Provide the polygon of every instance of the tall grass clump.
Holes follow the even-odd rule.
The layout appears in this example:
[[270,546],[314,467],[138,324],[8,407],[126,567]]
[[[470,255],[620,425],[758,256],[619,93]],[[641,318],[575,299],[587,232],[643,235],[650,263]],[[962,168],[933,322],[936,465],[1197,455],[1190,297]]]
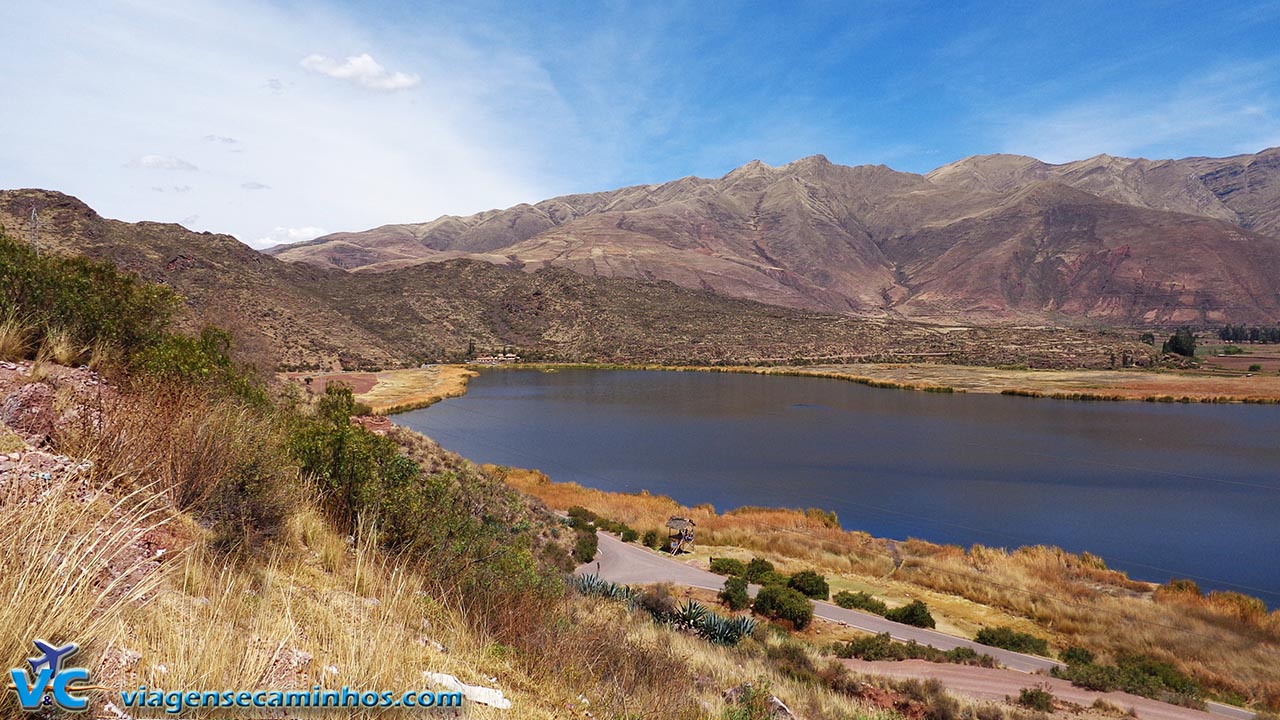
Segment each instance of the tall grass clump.
[[59,482],[20,498],[13,490],[0,501],[6,519],[0,528],[0,657],[7,667],[26,667],[25,659],[33,654],[33,637],[56,643],[76,641],[100,651],[115,631],[114,624],[125,609],[136,604],[167,579],[171,565],[147,550],[144,541],[171,519],[170,511],[162,496],[144,487],[113,502],[103,497],[87,503],[77,495],[81,486],[67,482]]

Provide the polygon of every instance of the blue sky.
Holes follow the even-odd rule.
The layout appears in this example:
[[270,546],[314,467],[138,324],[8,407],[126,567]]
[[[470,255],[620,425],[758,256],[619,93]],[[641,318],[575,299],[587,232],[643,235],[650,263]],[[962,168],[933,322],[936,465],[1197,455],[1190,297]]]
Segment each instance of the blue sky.
[[0,73],[5,79],[5,109],[0,114],[0,187],[48,187],[77,195],[109,217],[182,222],[193,229],[229,232],[258,247],[328,232],[466,213],[564,194],[699,175],[715,177],[754,158],[777,165],[816,152],[845,164],[879,163],[918,173],[978,152],[1015,152],[1059,162],[1101,154],[1167,157],[1253,152],[1280,142],[1280,1],[1248,3],[1035,2],[625,3],[247,2],[243,0],[48,0],[0,6]]

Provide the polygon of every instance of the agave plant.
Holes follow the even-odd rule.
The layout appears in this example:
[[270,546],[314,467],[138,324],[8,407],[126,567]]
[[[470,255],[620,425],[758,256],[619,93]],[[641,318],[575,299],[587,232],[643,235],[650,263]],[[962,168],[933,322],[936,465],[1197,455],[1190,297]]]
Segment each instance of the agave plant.
[[673,618],[674,622],[690,629],[695,629],[699,628],[704,619],[711,614],[701,603],[692,600],[688,600],[680,605],[676,613]]

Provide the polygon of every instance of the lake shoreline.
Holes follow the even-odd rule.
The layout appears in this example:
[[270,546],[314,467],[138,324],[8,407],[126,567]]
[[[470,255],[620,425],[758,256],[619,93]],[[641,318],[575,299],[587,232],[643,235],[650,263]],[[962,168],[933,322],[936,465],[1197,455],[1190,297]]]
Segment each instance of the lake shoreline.
[[1280,377],[1216,376],[1204,373],[1134,370],[1047,370],[958,365],[873,363],[823,366],[719,366],[587,363],[523,363],[508,365],[466,365],[471,370],[535,370],[547,372],[578,369],[729,373],[835,379],[875,388],[937,393],[995,394],[1016,397],[1082,401],[1232,404],[1280,404]]

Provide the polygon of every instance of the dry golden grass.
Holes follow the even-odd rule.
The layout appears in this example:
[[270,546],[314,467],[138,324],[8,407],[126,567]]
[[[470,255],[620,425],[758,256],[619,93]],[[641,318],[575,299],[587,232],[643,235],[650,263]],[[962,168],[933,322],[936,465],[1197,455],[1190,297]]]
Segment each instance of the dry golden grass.
[[1068,399],[1101,400],[1186,400],[1193,402],[1255,402],[1280,400],[1280,377],[1273,374],[1248,377],[1192,371],[1106,370],[1030,370],[953,365],[913,364],[857,364],[781,369],[786,372],[882,383],[896,383],[904,387],[942,386],[973,393],[999,393]]
[[968,549],[913,540],[891,546],[864,533],[834,528],[820,511],[748,508],[717,514],[708,506],[688,508],[663,495],[610,493],[569,483],[555,483],[538,471],[494,468],[514,487],[560,510],[577,504],[642,531],[661,527],[671,514],[692,517],[698,524],[698,559],[719,555],[747,558],[755,554],[768,558],[786,572],[810,567],[831,575],[834,589],[865,589],[898,605],[919,597],[930,605],[943,628],[970,633],[982,626],[1005,624],[1049,638],[1059,648],[1079,644],[1110,656],[1124,652],[1143,652],[1174,663],[1216,690],[1235,692],[1256,701],[1280,704],[1280,639],[1280,611],[1268,613],[1258,601],[1229,593],[1154,593],[1155,585],[1129,579],[1124,573],[1107,569],[1099,558],[1038,546],[1009,551],[978,546]]
[[79,641],[91,652],[101,652],[111,639],[114,620],[151,595],[168,577],[172,563],[161,563],[139,543],[173,518],[162,498],[144,490],[113,501],[105,496],[87,500],[80,497],[85,491],[79,484],[60,482],[36,491],[21,493],[11,487],[0,505],[5,520],[0,526],[0,645],[6,667],[21,667],[32,653],[32,640],[38,638],[57,643]]
[[[1112,370],[1049,370],[943,364],[854,363],[834,365],[784,366],[737,366],[579,365],[583,367],[609,367],[696,372],[719,372],[816,377],[843,380],[872,387],[930,392],[953,392],[1003,394],[1075,400],[1113,401],[1130,400],[1221,403],[1240,402],[1270,404],[1280,402],[1280,374],[1258,374],[1253,377],[1208,371],[1180,370],[1155,371],[1140,369]],[[537,364],[520,366],[550,369],[569,366],[552,364]]]
[[373,414],[388,415],[429,406],[443,399],[464,395],[469,379],[476,376],[476,372],[460,365],[433,365],[429,367],[381,371],[376,373],[316,373],[294,372],[282,374],[289,379],[311,378],[308,388],[313,392],[322,392],[328,382],[345,382],[353,388],[356,400],[370,406]]
[[0,360],[13,361],[24,359],[32,348],[33,328],[17,316],[16,312],[11,309],[0,317]]
[[83,359],[89,355],[91,347],[77,343],[71,333],[62,328],[55,328],[47,331],[42,339],[40,352],[49,360],[60,365],[69,366],[79,365]]

